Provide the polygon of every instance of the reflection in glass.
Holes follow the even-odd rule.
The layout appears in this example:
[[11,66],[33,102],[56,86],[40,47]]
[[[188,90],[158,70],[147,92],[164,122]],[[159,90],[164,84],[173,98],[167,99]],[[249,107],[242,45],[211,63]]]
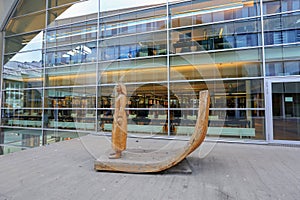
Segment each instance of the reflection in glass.
[[4,56],[4,63],[2,74],[4,82],[19,82],[19,88],[26,88],[41,87],[43,82],[43,73],[42,54],[41,50],[37,51],[27,52],[22,53],[18,53],[14,55],[8,55]]
[[2,97],[3,95],[4,99],[2,102],[2,107],[9,108],[17,109],[30,108],[41,108],[42,104],[42,90],[40,89],[30,89],[24,90],[20,87],[23,85],[17,83],[11,82],[5,82],[5,90],[2,91]]
[[[189,133],[192,134],[196,118],[198,103],[198,97],[199,91],[209,89],[211,96],[211,100],[209,122],[209,127],[217,127],[215,128],[209,128],[208,135],[214,136],[218,135],[225,136],[229,133],[225,131],[233,132],[229,135],[232,137],[247,137],[264,138],[264,101],[263,88],[261,88],[262,80],[257,80],[220,81],[192,82],[179,82],[171,83],[170,87],[172,92],[176,96],[175,100],[171,98],[170,111],[174,113],[175,120],[176,112],[178,117],[180,116],[180,124],[178,125],[178,129],[184,129],[189,130]],[[191,122],[193,116],[195,117]],[[224,87],[223,90],[220,88]]]
[[48,47],[53,47],[62,45],[66,44],[82,42],[82,41],[86,41],[95,40],[97,36],[97,25],[95,20],[90,21],[77,23],[71,25],[67,25],[63,27],[61,27],[57,29],[51,30],[47,32],[47,43]]
[[4,154],[5,153],[10,153],[21,150],[17,148],[28,148],[37,147],[41,145],[42,145],[42,132],[39,130],[30,130],[30,132],[27,131],[29,130],[21,129],[11,129],[5,128],[4,130],[3,128],[4,139],[4,143],[6,146]]
[[13,17],[15,17],[27,14],[34,12],[36,12],[41,11],[46,9],[46,0],[41,0],[34,2],[34,6],[33,6],[31,1],[30,1],[22,0],[24,1],[20,1],[17,6],[14,14]]
[[286,83],[272,83],[272,99],[273,121],[273,131],[275,140],[300,140],[300,103],[299,105],[300,99],[300,94],[299,96],[300,88],[300,82],[290,82]]
[[95,91],[95,87],[75,87],[71,88],[59,88],[49,89],[45,90],[45,98],[47,103],[44,107],[53,108],[95,108],[96,104],[95,96],[96,92]]
[[147,6],[151,7],[152,6],[165,4],[168,1],[164,0],[160,0],[144,1],[127,0],[121,0],[117,1],[101,1],[100,4],[100,12],[103,12],[105,15],[105,11],[113,11],[117,10],[133,8],[138,7]]
[[18,108],[12,109],[6,108],[8,109],[2,109],[2,122],[1,120],[2,125],[6,126],[21,127],[26,127],[41,128],[42,126],[42,114],[41,109],[30,109]]
[[257,19],[253,19],[245,21],[239,21],[214,25],[209,25],[197,27],[178,29],[172,31],[171,34],[172,41],[171,52],[178,53],[184,53],[198,51],[214,50],[221,49],[238,48],[243,47],[256,46],[260,44],[259,34],[260,26]]
[[95,42],[92,42],[88,43],[81,43],[68,46],[64,46],[53,48],[49,48],[46,53],[46,66],[49,67],[57,66],[62,65],[78,64],[82,63],[95,62],[97,58],[97,53],[96,44]]
[[266,18],[265,21],[264,26],[266,31],[265,36],[265,44],[267,45],[287,43],[291,43],[298,42],[300,41],[300,37],[298,37],[298,36],[300,32],[300,26],[298,21],[299,17],[299,12],[297,13],[296,11],[296,13],[280,15],[272,16]]
[[48,17],[47,22],[48,25],[51,25],[52,22],[52,26],[53,25],[52,21],[53,23],[58,17],[59,16],[63,14],[71,5],[67,5],[67,6],[55,8],[50,10],[48,10],[47,17]]
[[162,81],[166,81],[167,78],[166,57],[156,57],[158,58],[145,59],[131,60],[117,61],[109,63],[104,63],[100,65],[100,78],[99,83],[105,84],[106,83],[114,83],[118,81],[131,82],[143,82]]
[[277,13],[281,12],[281,1],[275,0],[270,0],[272,1],[268,1],[264,2],[263,7],[263,14],[270,14]]
[[28,68],[32,66],[33,65],[25,64],[20,64],[13,62],[9,62],[4,66],[3,73],[3,80],[6,84],[7,81],[8,83],[17,81],[16,84],[20,83],[19,85],[19,89],[22,88],[35,88],[42,87],[43,81],[43,69],[38,69],[40,68],[35,69],[33,69]]
[[46,70],[46,75],[45,79],[46,83],[46,87],[61,86],[66,86],[87,85],[95,85],[96,83],[96,65],[77,65],[75,66],[48,68]]
[[204,53],[200,54],[173,56],[170,59],[171,68],[170,75],[171,80],[191,80],[195,79],[218,78],[223,77],[223,78],[246,77],[256,77],[261,76],[262,72],[262,67],[259,62],[261,58],[260,51],[259,49],[253,49],[249,50],[245,50],[224,52],[219,52],[208,54]]
[[80,0],[48,0],[48,6],[49,8],[59,6],[66,4],[69,4]]
[[37,49],[42,49],[43,45],[43,41],[42,36],[43,38],[43,33],[41,32],[34,32],[36,33],[31,33],[19,35],[15,36],[7,37],[5,41],[5,52],[6,54],[11,53],[15,53],[19,51],[19,52],[36,50]]
[[[133,134],[139,133],[167,135],[189,135],[193,132],[197,117],[199,91],[209,89],[211,95],[210,126],[219,130],[226,127],[220,136],[225,137],[265,139],[264,132],[264,106],[263,79],[261,37],[261,19],[258,1],[200,1],[168,1],[164,0],[144,1],[102,1],[94,0],[84,1],[73,5],[74,0],[39,1],[36,7],[20,7],[8,24],[5,35],[5,52],[3,73],[2,104],[2,125],[6,127],[23,127],[29,129],[43,129],[45,144],[75,137],[75,130],[82,132],[111,131],[112,118],[114,111],[114,86],[119,82],[123,82],[128,89],[127,105],[129,132]],[[281,15],[265,16],[265,44],[278,44],[297,43],[299,26],[297,22],[299,13],[295,11],[291,13],[286,12]],[[266,47],[266,75],[299,75],[299,45]],[[297,9],[297,1],[281,0],[281,11]],[[267,1],[264,8],[266,13],[274,13],[276,6]],[[213,136],[216,129],[212,129],[209,133]],[[48,10],[39,6],[45,7],[47,1]],[[99,8],[104,12],[97,13]]]
[[53,129],[59,129],[82,130],[95,131],[96,127],[95,119],[95,110],[87,109],[81,110],[83,109],[65,109],[51,108],[53,109],[48,109],[44,111],[44,113],[46,120],[43,121],[47,124],[45,124],[45,127]]
[[73,131],[71,132],[63,131],[59,131],[55,130],[55,131],[48,130],[44,132],[44,136],[45,144],[49,144],[57,142],[64,141],[76,138],[80,137],[79,136],[79,134]]
[[173,28],[176,27],[189,26],[195,24],[203,24],[213,22],[215,22],[240,18],[250,17],[259,15],[259,2],[255,1],[244,2],[238,1],[203,1],[197,0],[195,1],[190,1],[175,3],[170,5],[172,23],[171,24]]
[[[289,75],[298,75],[299,73],[299,57],[298,53],[299,49],[299,45],[290,45],[288,46],[270,47],[265,49],[266,53],[266,62],[267,60],[266,67],[266,75],[269,76],[273,76],[278,75],[276,76]],[[274,60],[277,60],[277,62],[270,62]],[[287,61],[287,60],[291,60],[292,61]]]
[[15,18],[11,19],[6,27],[6,35],[20,34],[24,33],[38,30],[42,30],[45,26],[45,11],[37,13],[36,13]]

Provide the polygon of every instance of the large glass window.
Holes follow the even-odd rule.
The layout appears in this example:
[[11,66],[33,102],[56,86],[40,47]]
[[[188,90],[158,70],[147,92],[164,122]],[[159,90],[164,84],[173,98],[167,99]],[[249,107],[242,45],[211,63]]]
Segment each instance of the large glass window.
[[4,56],[4,64],[2,72],[3,82],[3,89],[7,88],[7,84],[14,82],[18,84],[19,82],[19,88],[29,88],[42,87],[43,81],[43,71],[42,54],[41,49],[37,51],[28,52],[13,54],[9,54]]
[[246,47],[257,46],[261,44],[260,39],[260,34],[259,32],[260,28],[259,21],[256,19],[246,20],[219,24],[200,26],[194,27],[184,28],[172,30],[171,34],[172,40],[171,52],[178,53],[183,53],[197,51],[202,51],[224,49],[237,48]]
[[80,0],[48,0],[48,7],[50,8],[59,6],[72,3]]
[[268,17],[265,18],[264,23],[264,27],[266,32],[265,35],[265,44],[267,45],[292,43],[299,42],[300,40],[300,26],[298,22],[299,16],[299,12],[288,14],[287,14]]
[[93,21],[89,21],[75,24],[69,25],[52,30],[47,31],[47,47],[52,47],[81,42],[95,40],[97,37],[97,25],[95,20],[91,20]]
[[5,52],[6,54],[11,53],[13,53],[25,51],[37,49],[42,49],[43,46],[42,35],[40,32],[33,32],[35,33],[30,33],[19,35],[8,37],[6,37],[5,44]]
[[96,67],[95,63],[90,65],[79,65],[63,67],[58,67],[50,68],[46,69],[45,82],[45,86],[49,87],[66,86],[87,85],[96,85]]
[[22,150],[28,148],[37,147],[41,145],[42,145],[42,132],[39,130],[28,130],[20,128],[21,129],[13,129],[5,128],[4,130],[3,128],[4,142],[5,146],[4,147],[4,152],[2,153],[10,153]]
[[193,24],[203,24],[228,20],[239,18],[243,18],[257,16],[259,15],[259,7],[256,1],[249,2],[245,1],[246,2],[236,1],[205,1],[197,0],[195,1],[189,1],[171,4],[170,7],[172,22],[171,24],[173,28],[178,27],[189,26]]
[[80,136],[84,135],[83,133],[81,134],[77,133],[73,131],[60,131],[56,130],[52,131],[53,130],[47,130],[49,131],[44,131],[44,138],[45,144],[49,145],[50,144],[57,142],[69,140],[74,138],[78,138]]
[[126,82],[148,82],[167,81],[167,65],[166,67],[167,62],[166,57],[155,57],[148,59],[142,59],[128,60],[117,62],[119,61],[104,63],[100,64],[99,77],[100,78],[99,83],[105,84],[110,83],[121,82],[119,81]]
[[[118,82],[124,83],[128,92],[127,98],[128,128],[129,135],[139,133],[151,135],[157,134],[161,136],[174,135],[183,135],[188,136],[193,133],[196,122],[200,91],[208,89],[211,95],[209,123],[209,135],[214,136],[219,134],[223,137],[265,139],[264,126],[265,109],[264,104],[264,76],[300,76],[299,45],[300,39],[299,0],[263,1],[263,20],[260,11],[260,1],[223,1],[219,0],[211,1],[196,0],[192,1],[176,1],[156,0],[152,2],[146,1],[101,1],[87,0],[76,4],[74,0],[43,0],[34,5],[27,0],[19,2],[5,29],[4,53],[3,58],[1,98],[2,128],[12,128],[24,131],[38,130],[39,136],[23,136],[19,133],[18,145],[28,145],[20,141],[32,137],[28,141],[37,140],[42,135],[38,144],[55,142],[76,137],[72,132],[91,133],[111,132],[112,126],[112,118],[114,113],[115,87]],[[262,23],[264,27],[264,42],[266,46],[262,48]],[[12,134],[11,130],[7,129],[7,135]]]
[[300,61],[295,60],[295,61],[274,62],[270,62],[266,63],[266,75],[269,76],[276,76],[293,75],[300,75]]
[[267,60],[266,67],[266,75],[269,76],[273,76],[294,75],[299,75],[299,57],[297,53],[299,50],[299,45],[291,45],[287,46],[271,47],[265,49],[266,53],[266,62]]
[[19,88],[15,88],[13,87],[17,85],[16,82],[12,82],[14,83],[7,83],[5,84],[9,86],[4,90],[2,92],[2,96],[4,97],[4,101],[2,103],[2,107],[14,109],[33,108],[41,108],[42,106],[42,93],[41,89],[34,89],[36,90],[30,89],[24,90]]
[[261,49],[250,49],[252,50],[231,51],[211,53],[211,54],[204,53],[200,54],[186,55],[176,56],[172,56],[170,62],[171,66],[171,70],[170,75],[171,80],[197,79],[218,78],[248,77],[258,77],[262,75],[262,67],[260,63],[261,57]]
[[8,24],[5,30],[6,30],[6,35],[20,34],[23,33],[39,30],[42,30],[45,26],[45,20],[46,12],[44,11],[42,12],[35,13],[28,15],[22,16],[14,18],[11,19]]
[[59,46],[55,48],[50,48],[46,50],[46,58],[45,56],[46,62],[46,67],[53,67],[63,65],[81,64],[82,63],[95,62],[97,59],[97,46],[96,42],[88,42],[84,43],[79,43],[71,45],[65,46]]
[[35,1],[34,4],[29,0],[21,0],[18,4],[14,13],[13,17],[21,16],[24,15],[35,12],[41,11],[46,9],[46,0],[43,0]]
[[233,137],[250,137],[258,139],[265,139],[264,128],[264,100],[263,89],[261,86],[262,80],[259,79],[255,80],[220,81],[195,81],[178,83],[178,82],[171,83],[171,91],[175,98],[170,97],[170,113],[173,114],[173,125],[178,134],[187,133],[192,134],[193,132],[197,117],[198,105],[198,97],[199,91],[207,89],[211,92],[211,100],[209,122],[209,129],[207,134],[210,136]]
[[134,36],[120,37],[109,39],[107,39],[100,41],[100,47],[99,56],[101,60],[111,60],[122,59],[135,58],[153,56],[166,55],[167,51],[166,37],[166,32],[154,32],[156,33],[140,34]]
[[273,130],[273,134],[274,140],[290,140],[299,141],[300,139],[299,135],[300,131],[299,126],[300,119],[299,121],[300,113],[300,103],[299,90],[300,86],[299,82],[289,82],[285,83],[272,83],[272,110]]
[[75,87],[73,88],[60,88],[46,89],[45,92],[45,98],[46,104],[45,106],[49,108],[95,108],[96,103],[95,102],[96,91],[95,87]]
[[300,4],[299,0],[264,0],[263,3],[263,8],[264,14],[270,14],[282,12],[289,11],[297,10],[300,8]]
[[289,11],[296,10],[300,9],[300,1],[298,0],[281,0],[282,4],[282,9],[283,13],[285,11]]

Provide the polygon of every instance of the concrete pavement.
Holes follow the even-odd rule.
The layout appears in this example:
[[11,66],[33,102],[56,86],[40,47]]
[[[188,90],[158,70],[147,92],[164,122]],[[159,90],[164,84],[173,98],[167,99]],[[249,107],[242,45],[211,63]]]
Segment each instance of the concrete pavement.
[[[82,199],[128,199],[132,200],[163,199],[212,199],[235,199],[239,200],[266,199],[274,200],[278,199],[295,200],[300,198],[300,147],[295,147],[261,145],[218,143],[205,142],[203,146],[190,155],[187,159],[193,174],[168,173],[150,174],[137,174],[102,172],[95,172],[93,168],[95,158],[108,154],[110,147],[109,138],[102,136],[91,136],[76,139],[6,155],[0,157],[0,200],[27,199],[33,200]],[[139,139],[133,138],[128,140],[128,150],[137,148],[166,149],[179,148],[186,142],[165,140]]]

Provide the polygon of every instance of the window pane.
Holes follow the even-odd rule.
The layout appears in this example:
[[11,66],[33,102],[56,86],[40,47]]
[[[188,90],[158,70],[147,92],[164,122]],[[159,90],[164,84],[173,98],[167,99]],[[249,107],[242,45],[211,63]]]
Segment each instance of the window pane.
[[238,18],[242,18],[255,16],[259,16],[259,7],[256,1],[250,3],[244,2],[233,1],[229,2],[219,1],[188,1],[186,2],[182,2],[175,4],[170,5],[172,23],[171,24],[173,28],[178,27],[188,26],[194,24],[203,24],[212,22],[216,22]]
[[33,33],[15,36],[5,38],[5,53],[10,53],[26,51],[30,50],[31,51],[37,49],[42,49],[43,45],[43,33],[41,32],[35,32],[37,33]]
[[66,86],[87,85],[95,85],[96,83],[96,65],[75,65],[77,66],[62,67],[50,68],[46,69],[46,87],[61,86]]
[[2,110],[2,125],[7,126],[22,127],[26,127],[41,128],[42,126],[42,114],[41,109],[37,110],[33,109],[4,109],[6,110]]
[[[197,117],[198,97],[199,91],[208,89],[211,94],[211,100],[209,122],[208,136],[226,136],[226,131],[227,129],[231,131],[231,137],[241,137],[248,136],[255,137],[256,139],[260,139],[264,138],[264,105],[263,88],[259,87],[258,85],[262,84],[262,80],[240,80],[238,81],[218,81],[171,83],[171,92],[175,94],[176,98],[171,107],[171,113],[173,112],[174,119],[172,122],[177,134],[192,134],[193,132]],[[240,131],[245,132],[245,135],[240,135]],[[224,108],[223,110],[219,108]]]
[[13,86],[17,84],[13,83],[5,83],[6,86],[11,86],[6,88],[3,92],[3,102],[2,106],[6,108],[22,109],[25,108],[41,108],[42,106],[42,90],[40,89],[29,89],[25,90],[18,88],[13,88]]
[[4,144],[6,144],[6,147],[4,148],[5,152],[3,153],[10,153],[21,150],[21,148],[26,148],[37,147],[41,145],[42,145],[42,131],[38,130],[15,129],[9,129],[5,128],[4,130],[3,128],[4,136]]
[[167,70],[166,63],[167,61],[165,56],[162,57],[156,57],[149,59],[140,59],[124,61],[117,62],[117,61],[109,63],[104,63],[100,65],[100,75],[99,73],[100,78],[99,82],[103,84],[108,83],[114,83],[119,81],[130,82],[140,82],[163,81],[167,81]]
[[268,14],[277,13],[281,12],[281,7],[280,2],[282,1],[274,0],[264,0],[263,9],[264,14]]
[[34,52],[20,53],[19,53],[15,55],[9,55],[4,57],[5,63],[2,73],[3,73],[3,79],[7,81],[18,81],[22,84],[21,88],[25,88],[40,87],[42,86],[43,80],[42,56],[41,51],[32,51]]
[[300,61],[294,61],[290,62],[284,62],[284,67],[285,75],[300,75]]
[[[69,5],[67,6],[61,7],[49,10],[48,9],[48,13],[47,17],[48,15],[47,23],[49,26],[53,26],[57,23],[54,21],[58,18],[59,19],[59,16],[63,14],[71,5]],[[61,20],[57,20],[59,21]]]
[[66,4],[68,4],[79,1],[81,0],[48,0],[48,6],[49,8],[59,6]]
[[21,2],[20,0],[17,6],[16,10],[13,16],[14,17],[27,14],[30,13],[45,10],[46,8],[46,0],[39,0],[32,3],[32,1],[28,0],[22,0]]
[[222,78],[242,77],[261,76],[262,71],[261,64],[258,64],[261,58],[260,49],[252,49],[250,50],[246,50],[223,52],[218,52],[210,54],[198,54],[190,55],[172,56],[170,61],[171,67],[170,76],[171,80],[187,80],[209,78],[217,78],[224,77]]
[[300,9],[300,1],[298,0],[282,0],[282,9],[283,13],[285,11],[289,11],[296,10]]
[[38,13],[32,14],[24,16],[11,19],[6,27],[6,35],[10,35],[24,33],[43,29],[45,26],[45,12],[40,12]]
[[51,48],[47,49],[46,56],[46,67],[51,67],[63,65],[78,64],[82,63],[95,62],[97,57],[96,42],[91,42],[87,43],[81,43],[67,46],[63,46],[55,48]]
[[95,98],[96,94],[96,88],[94,87],[76,87],[72,88],[59,88],[49,89],[45,90],[45,98],[47,103],[46,107],[51,108],[95,108],[96,106]]
[[44,111],[47,118],[48,119],[47,128],[52,129],[61,129],[78,130],[95,131],[96,129],[96,123],[95,110],[89,109],[69,109],[55,108],[53,109],[48,109]]
[[[78,138],[79,136],[80,135],[76,132],[66,132],[55,130],[53,131],[49,130],[44,132],[45,142],[47,144],[49,144],[62,141],[69,140],[74,138]],[[83,133],[79,134],[82,135],[83,135]]]

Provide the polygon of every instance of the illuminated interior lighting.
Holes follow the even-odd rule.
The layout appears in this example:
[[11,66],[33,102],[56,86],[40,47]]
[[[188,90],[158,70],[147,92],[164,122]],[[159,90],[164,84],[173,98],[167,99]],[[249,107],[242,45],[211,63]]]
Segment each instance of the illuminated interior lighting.
[[254,1],[249,1],[251,2],[239,2],[227,4],[215,6],[209,7],[204,9],[191,11],[179,13],[174,15],[172,18],[172,19],[176,19],[185,17],[189,17],[191,16],[204,14],[216,12],[230,10],[234,9],[243,8],[245,4],[246,5],[250,5],[249,4]]
[[87,27],[87,31],[79,31],[65,32],[62,34],[56,34],[49,36],[49,39],[47,40],[51,41],[55,40],[62,39],[69,37],[72,37],[84,35],[88,34],[97,33],[97,30],[96,29],[88,28]]
[[92,53],[92,50],[88,47],[84,45],[79,45],[81,46],[78,46],[75,48],[69,51],[65,54],[64,54],[61,56],[67,58],[71,56],[75,56],[76,54],[87,55]]
[[140,25],[144,24],[149,23],[160,21],[166,20],[167,18],[165,15],[164,17],[160,17],[152,18],[145,20],[138,20],[133,22],[119,23],[120,24],[105,25],[102,29],[101,27],[101,31],[111,30],[114,29],[127,27],[132,26]]
[[[115,75],[124,74],[133,74],[137,76],[137,77],[142,75],[140,74],[144,74],[158,73],[162,74],[166,72],[166,67],[156,67],[150,68],[146,66],[148,68],[124,69],[124,67],[121,71],[120,68],[110,69],[110,71],[105,71],[101,73],[101,76],[109,76],[111,77]],[[251,64],[248,62],[230,62],[226,63],[205,64],[195,65],[187,65],[175,66],[171,66],[171,71],[174,70],[183,72],[185,71],[189,71],[201,68],[202,69],[211,69],[212,65],[218,68],[224,68],[241,67],[245,65],[246,64]],[[49,79],[50,81],[61,80],[77,80],[94,78],[96,77],[95,73],[88,73],[80,74],[75,72],[73,72],[77,74],[64,75],[60,75],[54,74],[53,76],[49,75]],[[42,81],[45,79],[43,78],[39,78],[35,77],[29,78],[24,78],[19,77],[22,75],[12,74],[8,74],[12,76],[17,76],[16,79],[20,79],[25,82],[35,82]]]
[[219,34],[219,38],[222,38],[223,28],[221,28]]

